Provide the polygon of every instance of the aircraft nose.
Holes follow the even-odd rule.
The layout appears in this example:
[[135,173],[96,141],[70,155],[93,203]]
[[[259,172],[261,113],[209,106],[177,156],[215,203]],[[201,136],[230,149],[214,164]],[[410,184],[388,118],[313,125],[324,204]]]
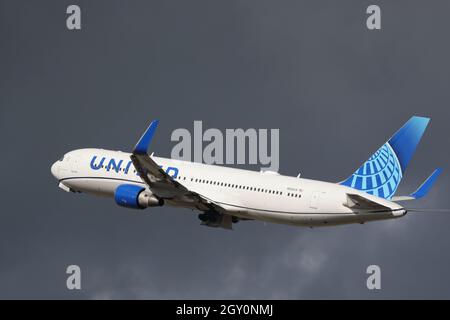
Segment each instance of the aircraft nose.
[[57,179],[60,179],[58,178],[59,170],[59,166],[58,162],[55,162],[51,167],[51,172],[53,176]]

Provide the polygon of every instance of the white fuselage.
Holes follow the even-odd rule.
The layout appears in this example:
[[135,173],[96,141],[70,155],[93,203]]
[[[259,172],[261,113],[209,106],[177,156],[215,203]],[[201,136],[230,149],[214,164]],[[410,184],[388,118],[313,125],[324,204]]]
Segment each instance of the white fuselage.
[[[229,214],[240,218],[260,220],[269,222],[305,226],[321,226],[354,223],[394,218],[402,216],[407,212],[401,206],[395,203],[339,184],[285,176],[272,172],[258,172],[156,157],[151,158],[177,181],[188,189],[196,192],[225,208]],[[99,149],[82,149],[68,152],[62,160],[56,162],[52,167],[52,173],[59,181],[62,189],[113,197],[117,186],[124,184],[134,184],[149,188],[137,174],[131,162],[129,153]],[[358,212],[346,206],[348,193],[361,195],[391,210],[381,212]],[[164,202],[169,206],[192,208],[190,203],[168,199]]]

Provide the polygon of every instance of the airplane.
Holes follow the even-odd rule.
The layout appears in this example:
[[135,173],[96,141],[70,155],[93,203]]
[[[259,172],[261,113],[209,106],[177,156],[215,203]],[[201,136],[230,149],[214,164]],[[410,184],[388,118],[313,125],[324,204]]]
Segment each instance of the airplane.
[[419,142],[430,120],[429,118],[413,116],[402,127],[347,179],[340,182],[326,182],[282,175],[272,171],[252,171],[233,168],[158,157],[147,153],[159,121],[152,121],[130,153],[93,148],[70,151],[51,166],[51,172],[58,181],[61,189],[68,192],[83,192],[89,194],[112,197],[119,206],[136,209],[141,209],[165,205],[196,210],[200,212],[198,216],[202,225],[230,229],[239,221],[254,220],[288,225],[309,227],[332,226],[398,218],[404,216],[408,210],[397,202],[419,199],[426,195],[440,174],[442,169],[438,168],[411,194],[406,196],[395,196],[396,191]]

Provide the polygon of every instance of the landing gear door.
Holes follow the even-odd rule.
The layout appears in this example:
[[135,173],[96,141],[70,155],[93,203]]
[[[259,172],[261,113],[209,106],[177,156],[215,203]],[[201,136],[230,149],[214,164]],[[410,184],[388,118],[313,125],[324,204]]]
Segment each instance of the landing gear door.
[[314,209],[318,209],[320,197],[320,192],[316,191],[314,191],[311,196],[310,204],[310,208]]

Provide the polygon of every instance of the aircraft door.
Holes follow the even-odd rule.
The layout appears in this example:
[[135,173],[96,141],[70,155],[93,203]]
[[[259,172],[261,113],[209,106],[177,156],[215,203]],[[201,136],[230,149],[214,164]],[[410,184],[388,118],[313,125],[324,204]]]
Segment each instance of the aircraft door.
[[310,203],[310,208],[314,209],[318,209],[320,197],[320,192],[316,191],[315,191],[313,192],[312,193]]

